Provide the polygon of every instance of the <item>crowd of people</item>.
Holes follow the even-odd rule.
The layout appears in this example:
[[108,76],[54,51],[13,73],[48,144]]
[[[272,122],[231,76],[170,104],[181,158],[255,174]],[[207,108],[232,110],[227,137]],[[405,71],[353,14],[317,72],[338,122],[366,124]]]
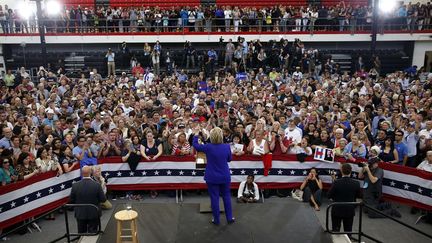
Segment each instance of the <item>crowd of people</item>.
[[[167,32],[190,31],[201,32],[224,31],[228,32],[251,31],[263,31],[276,32],[325,30],[348,31],[365,30],[369,29],[373,20],[373,10],[371,6],[349,5],[342,1],[338,4],[330,7],[317,5],[301,6],[273,6],[258,8],[254,7],[222,6],[186,6],[163,9],[156,7],[123,7],[97,6],[96,9],[78,6],[66,8],[55,16],[49,15],[45,9],[43,13],[43,21],[47,32],[71,33],[80,32]],[[414,31],[414,30],[431,29],[432,6],[429,2],[425,4],[416,3],[402,4],[385,14],[380,13],[380,22],[393,29]],[[3,8],[0,4],[0,22],[3,33],[37,33],[37,21],[35,13],[25,17],[20,13],[21,9],[11,9],[6,4]]]
[[[208,140],[208,132],[215,126],[221,127],[224,132],[224,142],[231,144],[234,155],[253,154],[302,154],[311,155],[317,146],[335,149],[335,154],[350,160],[369,157],[373,146],[378,147],[381,160],[385,162],[414,167],[418,166],[425,158],[432,145],[432,120],[431,73],[411,68],[403,71],[380,75],[375,64],[359,69],[351,75],[332,67],[330,60],[328,65],[310,65],[306,68],[296,66],[301,64],[299,60],[290,61],[287,65],[269,69],[259,65],[259,53],[252,62],[236,58],[234,43],[228,41],[225,55],[225,68],[191,74],[175,70],[171,73],[154,74],[150,68],[135,66],[133,75],[109,76],[106,80],[94,69],[88,77],[84,72],[80,78],[69,78],[65,73],[58,76],[50,69],[39,72],[38,83],[34,83],[24,69],[13,75],[10,69],[2,78],[0,120],[2,135],[0,142],[1,154],[5,158],[1,175],[2,185],[29,178],[39,173],[54,170],[60,175],[80,165],[95,165],[100,157],[121,156],[124,161],[144,159],[153,160],[162,155],[191,155],[195,153],[191,147],[191,134],[193,129],[199,127],[203,141]],[[301,53],[307,51],[298,39],[292,43]],[[248,45],[244,40],[237,43],[241,50]],[[281,52],[288,45],[288,39],[281,42]],[[155,43],[155,50],[161,51],[160,43]],[[365,72],[370,67],[374,72]]]
[[[386,74],[381,72],[379,58],[375,58],[372,63],[366,64],[359,58],[355,73],[342,72],[329,60],[304,62],[295,57],[310,56],[312,60],[319,59],[319,50],[307,50],[300,40],[275,42],[271,49],[280,50],[281,62],[270,70],[260,57],[265,49],[257,49],[259,41],[251,42],[256,54],[249,59],[247,55],[249,44],[241,37],[236,44],[229,40],[223,54],[225,67],[218,70],[217,65],[194,74],[188,74],[183,70],[174,69],[156,73],[148,66],[135,65],[131,74],[116,75],[114,66],[108,78],[104,78],[94,69],[89,74],[83,72],[80,78],[73,78],[42,67],[36,81],[32,80],[25,68],[14,74],[10,69],[1,79],[0,108],[0,151],[2,163],[0,174],[1,186],[28,179],[43,172],[56,171],[59,177],[75,168],[97,165],[98,159],[117,155],[134,170],[140,160],[154,161],[162,155],[188,156],[197,154],[192,145],[193,131],[199,130],[200,140],[209,142],[209,131],[217,126],[223,130],[223,142],[230,144],[232,154],[238,156],[249,154],[260,156],[270,153],[274,155],[293,154],[300,158],[312,155],[317,146],[334,149],[335,155],[352,162],[359,159],[379,158],[379,163],[391,163],[432,172],[432,73],[411,67],[406,70]],[[319,211],[322,183],[316,170],[312,170],[301,187],[304,192],[303,200],[308,201]],[[255,202],[259,200],[259,192],[251,176],[238,192],[238,202]],[[158,42],[152,46],[147,44],[149,52],[162,52],[162,45]],[[209,51],[207,59],[211,62],[213,53]]]

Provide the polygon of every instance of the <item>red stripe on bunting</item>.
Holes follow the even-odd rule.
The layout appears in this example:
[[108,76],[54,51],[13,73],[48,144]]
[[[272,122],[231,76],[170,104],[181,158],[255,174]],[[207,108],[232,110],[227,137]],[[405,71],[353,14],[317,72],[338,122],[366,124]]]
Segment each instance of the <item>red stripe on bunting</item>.
[[55,209],[65,204],[69,201],[69,197],[65,197],[65,198],[52,202],[37,208],[24,213],[15,217],[9,219],[5,221],[0,222],[0,229],[5,229],[5,228],[24,221],[25,220],[45,213]]
[[[144,160],[139,161],[141,162],[192,162],[196,161],[196,160],[195,156],[161,156],[155,160],[149,160],[151,161]],[[120,156],[115,156],[114,157],[104,158],[98,159],[98,164],[104,164],[119,163],[123,163]]]
[[432,180],[432,173],[423,170],[419,170],[415,168],[404,166],[388,163],[380,163],[380,167],[385,170],[391,171],[408,175],[416,176],[426,180]]
[[411,206],[422,209],[428,210],[432,210],[432,206],[427,205],[419,202],[417,201],[412,200],[388,194],[383,194],[383,198],[389,200],[403,204]]

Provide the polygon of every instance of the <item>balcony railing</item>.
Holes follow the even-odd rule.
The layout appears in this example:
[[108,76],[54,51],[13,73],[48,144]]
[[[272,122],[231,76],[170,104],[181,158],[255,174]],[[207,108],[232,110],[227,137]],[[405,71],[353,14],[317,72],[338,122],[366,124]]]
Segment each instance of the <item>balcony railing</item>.
[[[284,34],[307,33],[313,34],[326,33],[362,34],[371,32],[372,26],[371,18],[363,18],[341,19],[336,18],[316,19],[311,18],[303,19],[299,18],[279,19],[220,19],[216,18],[208,19],[196,19],[193,23],[186,19],[164,19],[147,21],[141,18],[135,19],[96,19],[88,20],[56,19],[44,19],[41,24],[48,35],[103,35],[125,34],[135,35],[139,34],[150,35],[177,34],[249,34]],[[379,34],[390,33],[403,33],[432,32],[432,25],[431,21],[426,21],[413,18],[386,18],[384,19],[379,19],[377,25]],[[37,21],[33,19],[24,21],[2,21],[0,28],[0,35],[12,36],[17,35],[31,35],[38,34],[39,29],[37,25]]]

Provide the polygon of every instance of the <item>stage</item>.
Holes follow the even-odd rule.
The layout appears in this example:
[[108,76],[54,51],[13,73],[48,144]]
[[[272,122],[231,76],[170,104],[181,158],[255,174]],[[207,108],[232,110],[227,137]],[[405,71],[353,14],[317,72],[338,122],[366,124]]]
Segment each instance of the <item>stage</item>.
[[[217,226],[210,224],[211,213],[199,213],[200,205],[197,203],[171,204],[154,204],[132,203],[132,209],[138,212],[138,236],[139,242],[163,243],[167,242],[186,243],[218,242],[223,243],[234,242],[238,243],[245,242],[265,243],[280,242],[332,242],[330,235],[323,232],[323,228],[313,210],[309,205],[288,200],[284,203],[279,203],[233,204],[233,209],[236,222],[231,225],[227,225],[224,214],[221,214],[221,225]],[[116,236],[116,221],[113,216],[115,212],[125,209],[125,204],[118,204],[115,209],[105,229],[98,242],[103,243],[115,242]]]

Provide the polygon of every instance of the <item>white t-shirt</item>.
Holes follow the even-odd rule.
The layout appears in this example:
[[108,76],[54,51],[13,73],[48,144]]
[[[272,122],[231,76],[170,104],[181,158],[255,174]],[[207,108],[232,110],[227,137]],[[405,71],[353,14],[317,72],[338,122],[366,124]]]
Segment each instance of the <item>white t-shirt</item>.
[[135,86],[135,87],[139,88],[140,86],[145,85],[144,80],[140,79],[138,79],[137,81],[136,79]]
[[265,152],[265,141],[263,138],[260,144],[257,144],[255,139],[252,140],[253,144],[253,149],[252,154],[255,155],[263,155]]
[[134,108],[130,106],[129,107],[125,107],[123,104],[122,108],[125,114],[128,115],[129,115],[130,112],[134,110]]
[[245,188],[246,186],[246,181],[242,181],[244,182],[241,182],[238,190],[238,198],[240,198],[244,195],[243,194],[244,191],[245,195],[253,195],[255,200],[259,200],[259,190],[257,185],[254,181],[253,183],[253,187],[254,187],[253,191],[248,189],[249,188]]
[[295,129],[291,130],[290,129],[289,127],[285,129],[285,138],[288,140],[293,140],[291,141],[295,144],[297,144],[301,143],[302,135],[299,129],[293,128]]
[[230,10],[225,10],[224,13],[225,19],[231,19],[232,17],[232,11]]
[[422,163],[417,166],[417,169],[422,170],[429,172],[432,172],[432,163],[430,163],[426,160],[425,159]]

